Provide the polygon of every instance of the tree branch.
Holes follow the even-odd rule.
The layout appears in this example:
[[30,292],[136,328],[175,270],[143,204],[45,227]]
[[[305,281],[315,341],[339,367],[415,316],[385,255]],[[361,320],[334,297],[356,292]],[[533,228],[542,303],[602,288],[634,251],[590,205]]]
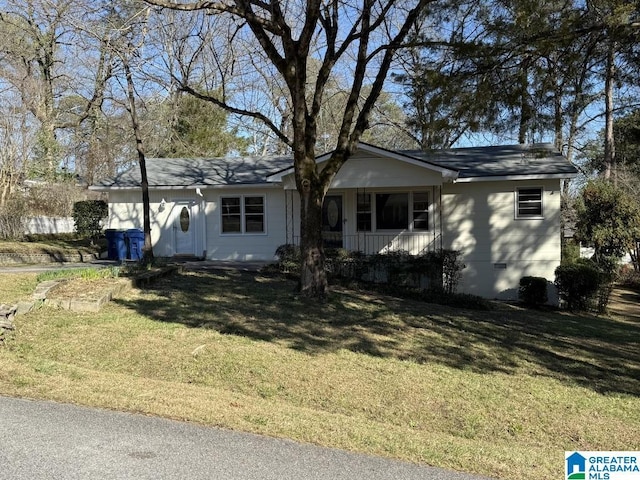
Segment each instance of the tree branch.
[[[343,123],[337,145],[333,155],[321,173],[321,178],[324,184],[328,186],[335,175],[350,155],[355,151],[358,142],[367,126],[370,114],[381,92],[389,70],[393,57],[397,50],[402,47],[404,40],[425,6],[433,0],[419,0],[416,6],[410,10],[398,32],[389,43],[383,57],[377,74],[374,80],[371,91],[367,97],[358,115],[353,131],[349,134],[350,124]],[[366,51],[361,50],[359,55],[366,55]],[[363,23],[363,30],[366,28]]]
[[212,103],[228,112],[256,119],[264,123],[270,130],[274,132],[277,137],[288,146],[292,147],[293,143],[267,116],[259,112],[251,111],[234,107],[212,96],[200,93],[189,86],[176,79],[179,83],[179,89],[201,100],[207,101]]
[[204,1],[184,3],[178,3],[168,0],[144,0],[148,5],[180,11],[191,11],[208,10],[220,13],[228,13],[240,18],[259,24],[266,30],[277,35],[281,35],[282,33],[278,25],[262,17],[255,15],[252,10],[247,8],[252,4],[269,12],[271,7],[263,2],[255,1],[244,2],[238,1],[237,3],[244,6],[244,8],[222,2]]

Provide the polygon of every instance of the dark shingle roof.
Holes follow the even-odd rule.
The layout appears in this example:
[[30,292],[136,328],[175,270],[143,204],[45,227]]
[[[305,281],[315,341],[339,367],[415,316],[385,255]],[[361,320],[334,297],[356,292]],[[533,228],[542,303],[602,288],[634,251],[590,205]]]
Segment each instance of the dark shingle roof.
[[532,175],[563,175],[572,176],[577,173],[577,169],[551,144],[534,144],[530,145],[515,145],[493,146],[461,148],[428,152],[414,150],[401,152],[401,153],[445,167],[454,169],[459,171],[458,179],[485,177],[521,176]]
[[[268,174],[291,165],[292,161],[291,157],[230,157],[226,158],[146,158],[147,174],[150,187],[159,187],[180,186],[185,187],[260,184],[268,183],[266,178]],[[134,188],[141,186],[140,168],[136,165],[131,168],[115,176],[96,183],[96,187]]]
[[[397,153],[431,164],[459,172],[458,179],[464,179],[537,175],[565,175],[569,178],[578,172],[552,144],[536,144],[461,148],[426,152],[418,150],[401,151]],[[150,187],[186,187],[269,184],[268,175],[290,168],[293,162],[292,157],[282,156],[266,157],[191,158],[147,158],[147,173]],[[96,183],[94,188],[135,188],[140,186],[140,169],[136,166],[115,176]]]

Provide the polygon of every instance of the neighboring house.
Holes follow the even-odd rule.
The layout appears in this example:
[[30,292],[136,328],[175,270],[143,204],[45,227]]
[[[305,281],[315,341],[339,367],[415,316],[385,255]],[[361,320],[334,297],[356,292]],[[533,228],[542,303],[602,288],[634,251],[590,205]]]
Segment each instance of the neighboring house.
[[[441,248],[461,250],[465,267],[459,290],[491,298],[516,298],[519,279],[526,275],[541,276],[551,280],[560,261],[561,241],[560,212],[562,179],[574,178],[578,171],[556,150],[548,144],[465,148],[431,152],[413,151],[392,151],[361,143],[358,150],[340,169],[325,199],[323,218],[326,245],[371,253],[405,250],[415,254]],[[156,256],[192,255],[221,260],[272,260],[278,245],[299,242],[299,200],[295,185],[291,157],[180,159],[147,159],[151,205],[152,239]],[[135,168],[94,185],[90,189],[109,193],[109,229],[141,228],[143,221],[139,168]],[[320,166],[329,158],[328,154],[317,159]]]

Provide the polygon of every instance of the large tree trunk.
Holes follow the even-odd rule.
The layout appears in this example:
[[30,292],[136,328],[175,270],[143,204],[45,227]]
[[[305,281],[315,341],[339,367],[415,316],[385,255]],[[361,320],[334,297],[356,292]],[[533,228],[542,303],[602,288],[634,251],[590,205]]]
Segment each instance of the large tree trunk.
[[[294,110],[294,123],[298,121],[297,127],[294,131],[296,142],[294,146],[294,157],[296,185],[300,198],[300,234],[301,262],[299,291],[304,296],[314,298],[324,298],[327,293],[328,285],[325,267],[325,260],[322,237],[322,206],[328,183],[323,183],[319,176],[315,156],[315,124],[306,122],[306,116],[303,107]],[[301,100],[298,105],[303,105]]]
[[616,48],[614,40],[610,40],[608,46],[606,67],[605,90],[605,128],[604,151],[604,160],[605,166],[604,175],[605,179],[609,180],[613,178],[615,184],[616,167],[613,116],[614,105],[613,104],[615,68],[615,50]]
[[301,206],[301,260],[300,283],[299,288],[302,295],[315,298],[324,298],[327,293],[328,284],[325,267],[325,259],[322,235],[322,205],[324,195],[321,188],[303,187],[300,192]]
[[562,151],[564,142],[563,122],[565,115],[562,101],[563,99],[563,86],[559,78],[557,66],[556,68],[557,60],[555,53],[553,56],[553,67],[550,68],[549,74],[552,78],[554,87],[553,88],[554,96],[553,94],[554,114],[554,146],[560,151]]
[[525,144],[527,141],[527,134],[531,126],[532,111],[528,96],[529,80],[528,76],[529,74],[529,59],[527,58],[521,67],[519,82],[520,82],[520,116],[518,134],[518,144]]

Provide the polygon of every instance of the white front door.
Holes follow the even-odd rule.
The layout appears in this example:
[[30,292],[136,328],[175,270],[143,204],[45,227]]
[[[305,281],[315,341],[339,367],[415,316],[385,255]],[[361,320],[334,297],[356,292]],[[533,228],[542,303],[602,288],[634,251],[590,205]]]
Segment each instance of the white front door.
[[192,203],[177,203],[174,207],[175,214],[173,227],[175,240],[175,251],[176,255],[195,255],[195,224],[194,211]]

